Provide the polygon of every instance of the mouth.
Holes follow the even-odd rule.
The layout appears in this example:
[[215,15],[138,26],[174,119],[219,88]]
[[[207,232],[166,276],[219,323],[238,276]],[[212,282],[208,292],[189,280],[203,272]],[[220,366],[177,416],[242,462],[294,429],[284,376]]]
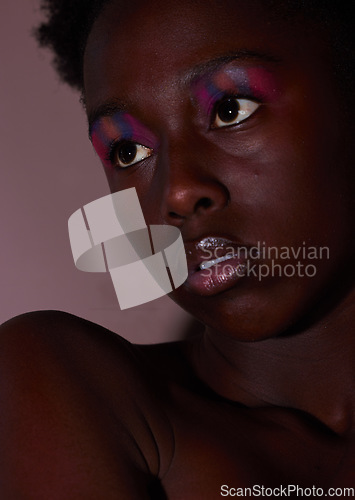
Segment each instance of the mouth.
[[[243,245],[222,237],[209,236],[202,239],[186,242],[185,244],[188,266],[188,277],[185,286],[196,295],[209,296],[215,295],[230,289],[237,285],[240,281],[247,279],[247,265],[250,257],[249,252],[249,246]],[[254,259],[259,256],[254,255]]]

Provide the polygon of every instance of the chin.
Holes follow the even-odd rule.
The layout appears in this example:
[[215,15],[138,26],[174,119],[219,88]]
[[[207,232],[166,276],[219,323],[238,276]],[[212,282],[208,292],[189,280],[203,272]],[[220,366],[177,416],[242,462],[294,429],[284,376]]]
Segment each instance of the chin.
[[222,335],[230,337],[243,342],[254,342],[289,335],[295,335],[306,329],[312,321],[316,321],[324,308],[321,304],[323,297],[319,294],[317,295],[312,287],[288,282],[277,282],[245,290],[241,288],[211,296],[199,296],[191,294],[182,286],[170,295],[172,299],[206,326]]

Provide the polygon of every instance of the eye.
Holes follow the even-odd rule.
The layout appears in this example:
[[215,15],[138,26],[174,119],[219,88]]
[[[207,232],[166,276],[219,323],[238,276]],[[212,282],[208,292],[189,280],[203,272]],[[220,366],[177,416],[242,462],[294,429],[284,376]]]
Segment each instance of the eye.
[[110,160],[113,165],[120,168],[126,168],[135,164],[149,157],[154,153],[152,149],[137,143],[129,141],[120,141],[120,142],[113,144],[110,154]]
[[252,100],[234,97],[228,97],[218,102],[214,109],[214,119],[212,124],[212,128],[219,128],[231,126],[239,123],[250,117],[258,108],[260,104]]

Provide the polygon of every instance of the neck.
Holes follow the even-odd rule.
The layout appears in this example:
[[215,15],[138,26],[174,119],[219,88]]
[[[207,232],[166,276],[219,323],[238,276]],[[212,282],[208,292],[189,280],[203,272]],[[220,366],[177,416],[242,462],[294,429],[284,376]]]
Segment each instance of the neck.
[[355,308],[355,294],[351,293],[340,306],[316,324],[299,333],[287,336],[285,335],[257,342],[240,342],[208,328],[195,345],[193,359],[198,375],[214,390],[221,395],[231,400],[238,401],[250,407],[256,407],[272,405],[300,410],[309,413],[338,434],[346,434],[354,430],[355,388],[354,380],[355,362],[355,339],[354,330]]

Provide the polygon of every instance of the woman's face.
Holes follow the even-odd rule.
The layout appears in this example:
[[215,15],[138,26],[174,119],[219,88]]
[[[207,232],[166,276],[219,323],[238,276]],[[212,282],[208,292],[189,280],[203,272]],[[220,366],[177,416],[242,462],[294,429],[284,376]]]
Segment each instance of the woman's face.
[[[351,272],[353,209],[351,198],[353,180],[350,176],[350,125],[343,115],[338,85],[333,79],[332,62],[328,51],[324,50],[326,35],[304,21],[269,14],[263,1],[189,1],[155,0],[149,3],[138,0],[122,7],[119,2],[111,2],[96,21],[88,41],[84,60],[85,95],[94,146],[101,157],[112,191],[136,187],[147,224],[171,224],[180,227],[186,247],[190,277],[171,297],[209,326],[243,340],[257,340],[277,335],[303,318],[322,301],[323,295],[332,296],[343,278]],[[227,253],[233,257],[205,269],[199,268],[202,261],[225,257]],[[264,250],[276,246],[271,256]]]

